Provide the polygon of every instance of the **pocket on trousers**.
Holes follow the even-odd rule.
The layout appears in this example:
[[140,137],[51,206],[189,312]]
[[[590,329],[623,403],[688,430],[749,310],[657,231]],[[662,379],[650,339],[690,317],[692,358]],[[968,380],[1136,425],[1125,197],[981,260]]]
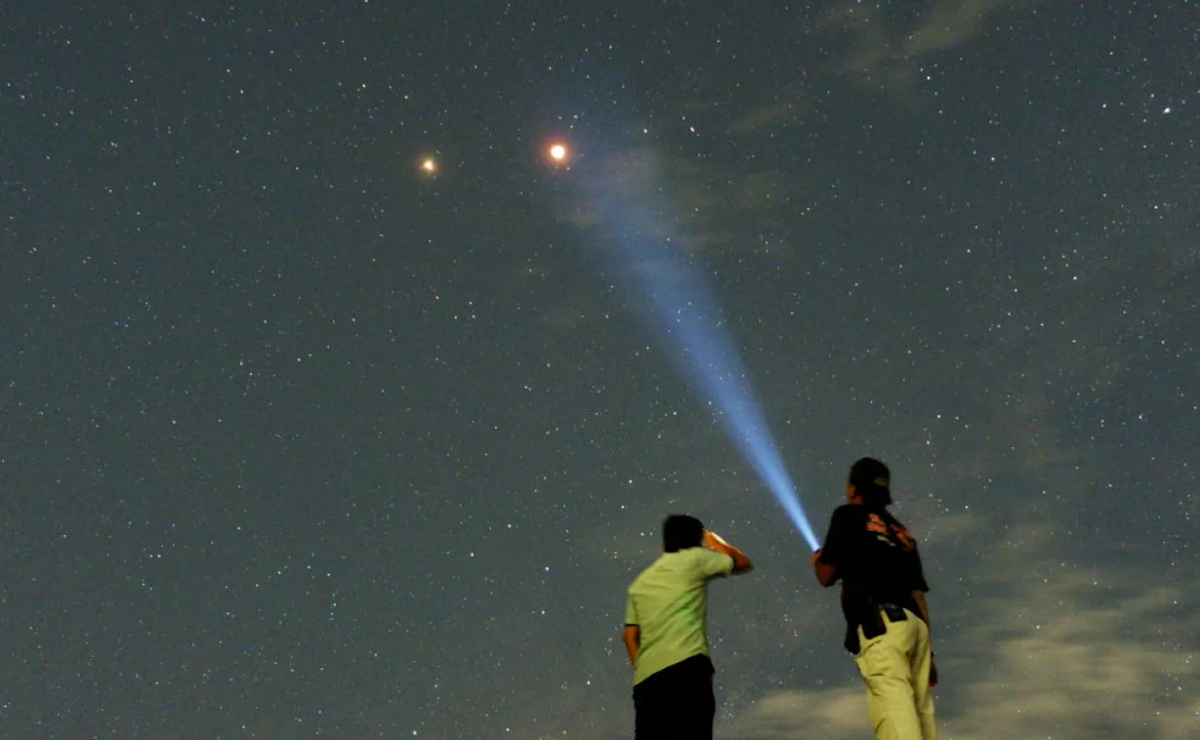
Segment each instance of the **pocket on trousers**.
[[895,604],[885,603],[882,606],[884,612],[887,616],[888,620],[893,623],[898,622],[907,621],[907,613],[904,608]]
[[863,676],[878,674],[880,671],[878,667],[879,661],[877,655],[878,651],[872,649],[881,642],[883,635],[878,636],[870,639],[865,638],[860,629],[860,650],[854,657],[855,662]]

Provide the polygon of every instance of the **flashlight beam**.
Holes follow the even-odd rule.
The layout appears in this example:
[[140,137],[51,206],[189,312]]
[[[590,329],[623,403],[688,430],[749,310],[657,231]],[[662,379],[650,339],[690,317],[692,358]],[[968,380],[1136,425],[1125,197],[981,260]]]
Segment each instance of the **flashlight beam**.
[[607,251],[620,271],[628,274],[654,306],[650,328],[661,334],[674,350],[672,356],[679,370],[765,484],[814,551],[820,546],[807,518],[739,356],[697,259],[682,252],[677,246],[685,242],[659,209],[652,208],[656,195],[664,190],[657,185],[653,161],[644,157],[639,161],[623,161],[616,169],[589,180],[604,224],[613,235]]

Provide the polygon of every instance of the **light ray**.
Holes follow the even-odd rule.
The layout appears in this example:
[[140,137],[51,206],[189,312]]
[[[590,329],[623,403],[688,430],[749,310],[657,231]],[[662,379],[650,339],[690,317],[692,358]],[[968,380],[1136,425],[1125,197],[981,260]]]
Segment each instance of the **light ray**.
[[673,349],[671,354],[676,366],[768,488],[813,550],[819,546],[753,389],[751,383],[698,259],[683,250],[685,240],[660,202],[664,191],[653,158],[646,152],[618,159],[602,172],[585,175],[583,179],[598,207],[601,222],[610,236],[604,248],[616,270],[627,276],[654,306],[646,325]]

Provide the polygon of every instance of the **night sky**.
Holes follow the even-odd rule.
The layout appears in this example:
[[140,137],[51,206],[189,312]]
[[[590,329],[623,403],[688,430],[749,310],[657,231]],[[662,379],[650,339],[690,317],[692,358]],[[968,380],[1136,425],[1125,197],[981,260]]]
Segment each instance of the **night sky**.
[[[870,738],[861,679],[844,648],[836,591],[815,584],[806,543],[718,421],[719,409],[685,380],[647,297],[610,259],[631,241],[655,240],[705,275],[818,536],[842,498],[848,465],[867,454],[892,466],[896,513],[922,542],[941,683],[937,708],[943,739],[1187,740],[1200,732],[1200,3],[1052,0],[461,2],[80,3],[16,0],[0,5],[0,730],[3,740],[631,738],[631,672],[620,641],[626,586],[657,554],[662,516],[689,512],[753,557],[757,570],[709,589],[720,739]],[[600,206],[613,190],[646,205],[642,222]]]

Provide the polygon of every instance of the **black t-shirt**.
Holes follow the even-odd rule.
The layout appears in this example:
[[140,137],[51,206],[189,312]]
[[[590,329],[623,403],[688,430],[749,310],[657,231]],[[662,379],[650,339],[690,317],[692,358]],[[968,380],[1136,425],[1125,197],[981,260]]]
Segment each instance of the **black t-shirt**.
[[820,560],[835,567],[842,582],[841,604],[847,623],[846,648],[857,654],[857,629],[869,613],[885,603],[896,604],[920,616],[920,611],[912,595],[913,591],[927,592],[929,588],[925,581],[916,541],[903,525],[883,508],[869,508],[864,505],[846,504],[836,509],[832,516]]

